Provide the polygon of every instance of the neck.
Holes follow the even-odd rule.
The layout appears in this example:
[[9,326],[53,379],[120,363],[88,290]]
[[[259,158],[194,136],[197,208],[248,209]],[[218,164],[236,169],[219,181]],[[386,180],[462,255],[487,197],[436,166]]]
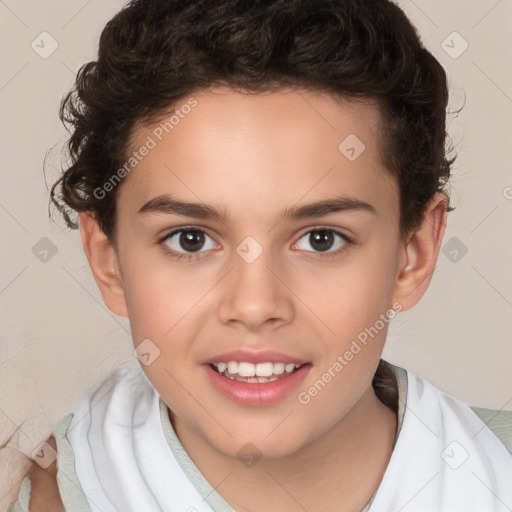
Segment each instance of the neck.
[[253,512],[266,507],[275,511],[316,510],[344,512],[360,511],[368,501],[381,481],[392,453],[397,431],[397,414],[377,398],[373,389],[370,385],[355,406],[333,427],[314,441],[287,457],[278,459],[263,459],[251,468],[241,467],[239,460],[216,451],[203,439],[192,434],[176,418],[171,417],[174,428],[184,448],[204,476],[223,498],[240,512]]

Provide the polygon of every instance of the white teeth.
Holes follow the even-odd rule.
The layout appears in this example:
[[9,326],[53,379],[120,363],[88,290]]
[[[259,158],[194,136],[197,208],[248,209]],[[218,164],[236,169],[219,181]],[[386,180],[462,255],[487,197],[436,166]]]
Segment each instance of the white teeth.
[[238,365],[238,375],[244,377],[254,377],[255,375],[255,365],[251,363],[245,362],[239,362]]
[[284,374],[284,372],[291,373],[302,365],[298,364],[280,362],[274,363],[270,362],[266,362],[254,364],[249,362],[244,362],[231,361],[227,362],[219,362],[215,364],[219,373],[222,374],[227,370],[228,376],[237,375],[244,378],[248,378],[247,382],[268,382],[274,380],[269,378]]
[[234,374],[238,373],[238,363],[234,361],[231,361],[227,363],[227,368],[229,373]]
[[258,363],[256,366],[255,371],[257,376],[262,377],[270,377],[273,373],[274,367],[273,363],[269,362],[265,362],[267,363]]
[[273,373],[276,375],[280,375],[280,374],[284,373],[285,367],[285,363],[274,363]]

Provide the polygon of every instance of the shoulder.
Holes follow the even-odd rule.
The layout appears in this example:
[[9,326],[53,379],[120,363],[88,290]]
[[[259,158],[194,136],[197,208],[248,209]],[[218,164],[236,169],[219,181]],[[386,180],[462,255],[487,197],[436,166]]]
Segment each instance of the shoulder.
[[[417,405],[422,403],[426,415],[431,415],[435,409],[440,416],[438,423],[438,429],[445,429],[445,435],[453,436],[464,431],[469,435],[471,440],[479,444],[484,451],[497,442],[502,445],[501,455],[512,455],[512,411],[490,409],[473,406],[444,391],[436,386],[426,378],[407,369],[407,403],[412,396],[413,403]],[[480,433],[477,439],[475,432]]]
[[[61,499],[57,481],[57,461],[55,460],[48,468],[43,468],[34,461],[28,472],[31,482],[31,488],[29,508],[29,512],[44,512],[50,510],[57,512],[66,512]],[[46,442],[54,449],[57,450],[56,440],[51,436]]]
[[473,411],[498,438],[505,446],[512,455],[512,411],[496,410],[470,406]]

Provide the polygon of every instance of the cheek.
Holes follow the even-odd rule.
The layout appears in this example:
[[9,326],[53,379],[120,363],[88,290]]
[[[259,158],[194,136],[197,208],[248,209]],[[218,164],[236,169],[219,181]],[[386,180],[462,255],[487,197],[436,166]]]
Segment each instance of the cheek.
[[354,334],[354,329],[360,329],[374,323],[377,318],[388,309],[392,291],[390,275],[391,267],[389,260],[382,257],[378,258],[370,251],[366,254],[360,251],[353,255],[337,268],[333,268],[322,278],[317,275],[311,274],[307,286],[302,287],[308,295],[313,310],[338,334]]
[[147,257],[144,263],[135,258],[130,262],[126,262],[125,281],[125,291],[132,331],[134,337],[163,338],[180,320],[184,319],[204,292],[201,287],[182,270],[178,270],[170,264],[165,262],[165,258],[161,256],[150,261]]
[[201,323],[197,321],[198,315],[204,316],[207,308],[211,308],[211,290],[219,278],[216,271],[206,266],[181,264],[167,259],[166,255],[153,250],[139,255],[132,251],[133,258],[125,262],[125,290],[134,343],[141,339],[150,338],[165,345],[172,339],[182,338],[187,340],[197,331]]

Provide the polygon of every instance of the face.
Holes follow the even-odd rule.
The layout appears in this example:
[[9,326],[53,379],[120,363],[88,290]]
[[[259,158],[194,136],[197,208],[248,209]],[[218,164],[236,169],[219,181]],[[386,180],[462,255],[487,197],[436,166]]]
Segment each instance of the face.
[[290,455],[333,428],[368,391],[383,348],[399,265],[399,199],[397,185],[383,166],[379,152],[379,116],[376,104],[340,102],[326,94],[302,90],[285,90],[268,94],[245,94],[219,88],[197,93],[167,131],[161,126],[170,116],[135,131],[131,151],[139,151],[140,160],[119,187],[117,199],[117,255],[127,313],[135,347],[143,344],[147,364],[141,364],[144,372],[172,411],[176,431],[192,433],[220,452],[234,456],[250,441],[269,459]]

